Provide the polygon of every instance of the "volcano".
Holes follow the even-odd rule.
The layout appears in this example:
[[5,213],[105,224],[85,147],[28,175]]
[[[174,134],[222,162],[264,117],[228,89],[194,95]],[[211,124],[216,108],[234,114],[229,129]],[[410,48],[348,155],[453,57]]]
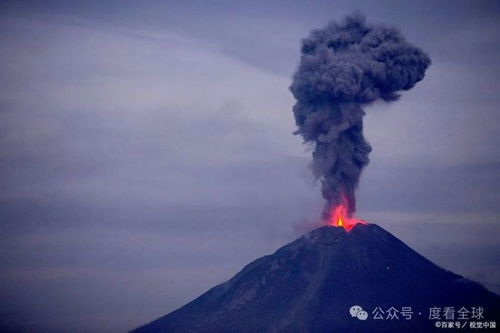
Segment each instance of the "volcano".
[[376,224],[357,224],[349,231],[341,227],[326,226],[313,230],[275,252],[256,260],[245,267],[230,280],[217,286],[175,311],[132,331],[136,333],[165,332],[388,332],[398,331],[417,332],[442,331],[442,326],[453,327],[463,326],[463,332],[480,323],[489,327],[499,323],[500,297],[477,283],[439,267],[420,255],[394,236]]

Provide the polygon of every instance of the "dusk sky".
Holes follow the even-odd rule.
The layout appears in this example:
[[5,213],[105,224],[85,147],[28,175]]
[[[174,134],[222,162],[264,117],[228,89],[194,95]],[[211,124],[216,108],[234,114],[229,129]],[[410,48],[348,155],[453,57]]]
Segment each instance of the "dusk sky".
[[324,201],[310,171],[311,150],[294,134],[293,97],[288,88],[300,58],[300,41],[313,29],[358,10],[371,22],[398,26],[409,41],[423,49],[433,59],[425,78],[397,102],[366,107],[365,135],[373,148],[357,193],[358,217],[380,225],[436,264],[479,282],[499,294],[500,290],[500,2],[490,1],[251,1],[1,1],[0,9],[0,327],[34,329],[38,332],[123,332],[168,313],[229,278],[254,259],[270,253],[319,225]]

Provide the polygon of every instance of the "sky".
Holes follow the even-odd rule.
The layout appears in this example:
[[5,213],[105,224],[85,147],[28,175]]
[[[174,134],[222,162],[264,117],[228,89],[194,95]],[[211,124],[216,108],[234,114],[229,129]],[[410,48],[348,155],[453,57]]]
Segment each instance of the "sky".
[[217,284],[226,281],[250,261],[270,253],[319,225],[323,200],[309,168],[312,153],[293,132],[295,128],[292,111],[294,100],[288,88],[299,60],[300,42],[310,31],[358,10],[371,22],[398,26],[409,41],[428,53],[433,61],[424,80],[395,103],[372,105],[366,109],[365,134],[373,149],[357,193],[358,216],[387,229],[420,253],[445,268],[485,284],[491,290],[500,293],[500,115],[498,111],[500,83],[500,4],[496,1],[253,1],[0,1],[0,327],[41,332],[124,332],[176,309]]

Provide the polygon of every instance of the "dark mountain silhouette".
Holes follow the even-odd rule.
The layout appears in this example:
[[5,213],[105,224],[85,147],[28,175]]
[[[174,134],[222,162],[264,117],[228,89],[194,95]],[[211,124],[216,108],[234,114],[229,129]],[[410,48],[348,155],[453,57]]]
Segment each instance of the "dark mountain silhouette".
[[[410,332],[427,332],[435,330],[436,320],[429,320],[430,308],[440,308],[437,312],[444,321],[460,322],[468,327],[470,321],[495,321],[499,324],[500,297],[488,291],[481,285],[439,267],[414,251],[395,237],[375,224],[356,225],[349,233],[342,228],[325,226],[308,233],[270,255],[257,259],[228,281],[215,287],[179,309],[133,331],[135,333],[167,332],[375,332],[405,331]],[[484,318],[459,320],[459,310],[463,307],[468,311],[482,307],[484,311]],[[369,317],[365,321],[351,316],[349,309],[354,305],[360,305]],[[455,307],[455,320],[444,320],[444,307]],[[395,313],[399,319],[386,319],[390,313]],[[395,312],[391,307],[398,311],[407,310],[404,318],[401,312]],[[373,319],[378,312],[384,319]],[[473,313],[465,313],[464,318],[471,317]]]

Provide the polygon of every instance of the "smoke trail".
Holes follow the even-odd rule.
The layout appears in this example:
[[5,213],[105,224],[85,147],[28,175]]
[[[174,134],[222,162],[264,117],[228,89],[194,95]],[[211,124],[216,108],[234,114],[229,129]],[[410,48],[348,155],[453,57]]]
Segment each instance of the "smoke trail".
[[353,15],[346,18],[340,23],[332,21],[323,29],[313,30],[308,38],[302,40],[301,61],[290,88],[296,100],[293,110],[298,129],[295,134],[300,134],[306,143],[313,143],[314,147],[312,165],[315,176],[321,180],[323,196],[327,201],[323,217],[328,218],[332,207],[344,203],[350,215],[356,210],[355,193],[362,170],[369,162],[368,155],[372,148],[363,136],[363,106],[379,100],[390,102],[399,99],[399,91],[411,89],[418,81],[422,80],[431,61],[429,57],[420,49],[408,43],[397,29],[391,27],[371,25],[366,24],[364,16]]

